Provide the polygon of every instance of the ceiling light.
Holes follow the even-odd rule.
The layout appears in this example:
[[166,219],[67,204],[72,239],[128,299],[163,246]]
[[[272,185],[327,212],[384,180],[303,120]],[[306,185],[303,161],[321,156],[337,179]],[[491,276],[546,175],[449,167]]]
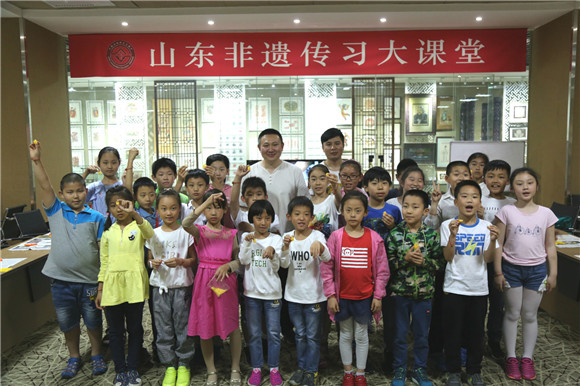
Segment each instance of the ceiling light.
[[128,22],[124,21],[122,21],[121,24],[123,27],[127,27],[129,25]]
[[214,20],[208,20],[208,25],[214,25],[215,24]]
[[491,94],[476,94],[475,96],[479,98],[484,98],[491,97]]
[[299,24],[301,22],[300,19],[297,18],[293,20],[294,24]]
[[271,87],[274,88],[277,86],[274,84],[272,84]]
[[384,23],[388,20],[384,17],[382,17],[381,19],[380,17],[380,22],[383,23]]
[[444,83],[440,82],[439,81],[439,85],[442,85]]
[[483,17],[479,16],[477,16],[475,20],[478,22],[481,22],[483,19]]
[[458,75],[458,78],[461,78],[461,75]]

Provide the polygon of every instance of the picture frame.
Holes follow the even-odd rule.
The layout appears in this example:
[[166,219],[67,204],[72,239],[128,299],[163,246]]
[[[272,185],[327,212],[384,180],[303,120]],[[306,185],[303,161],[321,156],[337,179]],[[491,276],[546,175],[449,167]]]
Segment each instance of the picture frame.
[[526,127],[517,126],[513,127],[509,127],[509,137],[510,141],[525,141],[527,140],[528,132],[528,128]]
[[80,149],[84,148],[83,133],[83,126],[81,125],[71,125],[70,127],[71,139],[71,148],[74,149]]
[[363,130],[375,131],[376,129],[376,119],[374,116],[368,115],[362,117],[362,126]]
[[279,116],[279,129],[282,134],[296,134],[303,133],[304,128],[303,124],[303,120],[302,116]]
[[374,97],[363,97],[361,101],[362,111],[375,111],[376,107],[376,102]]
[[352,128],[342,128],[338,127],[339,131],[340,129],[344,136],[344,152],[352,152],[353,150],[352,143]]
[[279,115],[302,115],[304,110],[303,109],[303,99],[299,97],[279,97]]
[[394,141],[393,139],[390,130],[389,131],[390,127],[388,123],[385,127],[384,144],[387,145],[400,145],[401,143],[401,123],[394,123]]
[[87,135],[89,143],[88,148],[93,149],[101,149],[107,145],[106,132],[104,125],[88,125]]
[[71,125],[74,124],[81,124],[83,123],[82,106],[82,102],[79,100],[70,100],[69,103],[69,120]]
[[352,98],[337,98],[337,125],[342,125],[346,124],[351,125],[352,123]]
[[215,120],[215,112],[214,99],[212,98],[202,98],[201,101],[201,121],[204,122],[214,122]]
[[437,98],[436,115],[437,119],[436,128],[437,131],[449,131],[453,130],[453,126],[455,114],[455,104],[452,96],[441,96]]
[[527,103],[523,102],[513,102],[510,106],[510,123],[526,123],[528,120],[528,107]]
[[255,98],[249,100],[248,117],[248,131],[260,131],[270,127],[271,99],[269,98]]
[[436,144],[430,143],[406,143],[403,147],[403,158],[410,158],[414,160],[419,164],[435,164],[436,160]]
[[73,170],[78,170],[83,169],[88,166],[85,162],[84,154],[84,150],[72,150],[71,153],[71,164],[73,168]]
[[86,102],[87,122],[90,124],[102,124],[105,122],[104,115],[104,101],[98,100],[88,100]]
[[453,137],[436,137],[437,153],[437,160],[436,164],[437,168],[445,168],[449,164],[450,160],[450,143],[456,139]]
[[406,97],[406,134],[411,135],[434,134],[435,108],[435,99],[433,94],[408,94]]
[[445,178],[446,174],[446,170],[444,169],[437,169],[436,172],[436,176],[437,178],[436,183],[439,184],[446,184]]
[[290,135],[285,137],[285,142],[284,151],[290,153],[300,153],[304,151],[303,142],[303,136],[301,135]]
[[384,118],[387,119],[400,119],[401,117],[401,97],[394,97],[394,104],[394,108],[391,108],[391,102],[393,99],[389,98],[385,98],[384,103],[385,108],[384,113]]
[[376,145],[376,139],[375,135],[364,135],[363,138],[363,146],[362,144],[363,149],[374,149]]
[[117,124],[117,110],[116,101],[107,101],[107,124],[109,125],[113,125]]

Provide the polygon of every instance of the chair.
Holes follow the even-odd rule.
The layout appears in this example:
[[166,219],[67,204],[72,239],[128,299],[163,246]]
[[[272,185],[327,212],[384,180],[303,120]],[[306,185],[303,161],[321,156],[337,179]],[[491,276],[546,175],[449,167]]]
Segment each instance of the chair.
[[36,209],[31,211],[19,213],[14,214],[16,221],[21,232],[20,238],[24,239],[48,233],[49,229],[40,210]]
[[571,217],[572,221],[570,228],[570,230],[574,230],[580,211],[580,205],[570,206],[553,202],[551,208],[554,214],[559,218],[566,217]]
[[23,212],[24,208],[28,205],[24,204],[18,206],[6,208],[4,216],[1,227],[2,235],[2,239],[5,240],[14,238],[20,236],[20,230],[14,216],[17,213]]

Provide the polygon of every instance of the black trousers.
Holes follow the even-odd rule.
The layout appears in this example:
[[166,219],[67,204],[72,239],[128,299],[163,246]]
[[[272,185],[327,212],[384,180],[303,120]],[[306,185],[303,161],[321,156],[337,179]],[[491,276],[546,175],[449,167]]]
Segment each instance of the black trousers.
[[461,369],[460,349],[463,342],[466,346],[467,350],[467,362],[466,366],[467,374],[481,373],[481,365],[483,354],[483,342],[485,318],[487,307],[487,296],[470,296],[448,293],[443,296],[443,320],[445,341],[444,346],[447,371],[451,373],[459,373]]
[[432,315],[429,333],[429,354],[440,354],[443,352],[444,344],[443,313],[443,286],[445,274],[445,265],[435,273],[435,290],[432,305]]

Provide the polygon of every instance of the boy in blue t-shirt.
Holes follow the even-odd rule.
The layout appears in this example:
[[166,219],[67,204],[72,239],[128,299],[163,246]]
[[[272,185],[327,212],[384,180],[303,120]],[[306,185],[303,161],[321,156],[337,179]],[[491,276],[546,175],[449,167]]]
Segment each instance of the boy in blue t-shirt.
[[33,167],[33,171],[40,189],[39,194],[49,222],[52,234],[51,250],[43,268],[42,273],[51,279],[51,292],[59,326],[64,335],[70,357],[65,368],[61,374],[62,378],[69,379],[76,375],[81,365],[81,357],[79,345],[80,333],[80,317],[84,320],[91,345],[92,375],[104,374],[108,369],[101,352],[102,322],[102,312],[94,306],[98,288],[98,274],[100,265],[99,250],[99,242],[104,229],[105,217],[85,204],[87,191],[84,179],[77,173],[68,173],[61,179],[59,195],[64,201],[58,199],[45,169],[41,161],[41,143],[35,140],[28,148]]

